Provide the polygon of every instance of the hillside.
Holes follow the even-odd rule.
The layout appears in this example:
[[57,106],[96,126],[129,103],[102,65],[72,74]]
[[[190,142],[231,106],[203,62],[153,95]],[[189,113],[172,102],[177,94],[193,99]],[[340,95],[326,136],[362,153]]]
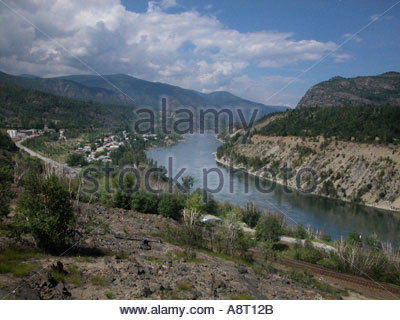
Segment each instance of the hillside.
[[254,132],[261,135],[313,137],[320,136],[333,137],[345,141],[376,142],[391,143],[400,141],[400,106],[385,106],[381,107],[365,106],[355,106],[353,107],[331,107],[303,108],[290,110],[283,114],[279,115],[279,119],[274,118],[274,121],[270,121],[272,115],[258,121]]
[[98,127],[121,127],[129,124],[133,118],[134,114],[132,107],[127,106],[107,105],[95,102],[85,101],[80,101],[62,97],[31,89],[25,89],[15,86],[5,84],[0,82],[0,127],[11,128],[29,128],[33,127],[42,128],[45,123],[56,125],[61,128],[85,128],[93,126]]
[[47,78],[19,77],[0,72],[0,82],[43,91],[53,94],[75,99],[96,101],[106,103],[130,105],[134,104],[143,106],[158,107],[160,103],[160,96],[168,96],[170,106],[177,107],[189,106],[195,108],[213,107],[220,108],[225,107],[256,108],[260,108],[260,114],[264,115],[273,112],[286,110],[286,107],[274,106],[268,106],[240,98],[228,92],[215,92],[206,94],[163,83],[146,81],[126,75],[122,74],[98,76],[90,75],[74,75],[55,78]]
[[[289,187],[296,188],[296,172],[303,168],[311,168],[317,172],[317,188],[313,194],[392,210],[400,211],[400,190],[398,186],[400,161],[400,151],[397,144],[400,140],[400,107],[336,107],[295,109],[282,114],[268,116],[258,121],[251,135],[251,142],[242,145],[241,132],[229,138],[217,151],[217,161],[227,164],[232,159],[236,166],[245,168],[254,173],[263,168],[272,168],[277,175],[278,183],[284,182],[280,170],[285,162],[293,171],[288,180]],[[303,180],[300,185],[306,186],[309,181]]]
[[317,84],[310,88],[299,102],[296,108],[303,108],[321,106],[321,107],[338,106],[367,106],[400,105],[400,73],[396,72],[388,72],[375,76],[367,76],[351,78],[335,77],[329,80]]

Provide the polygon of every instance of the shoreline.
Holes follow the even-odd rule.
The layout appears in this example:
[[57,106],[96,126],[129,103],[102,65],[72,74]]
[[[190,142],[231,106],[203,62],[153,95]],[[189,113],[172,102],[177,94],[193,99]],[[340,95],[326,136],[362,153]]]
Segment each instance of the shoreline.
[[[340,201],[348,204],[362,206],[390,212],[390,213],[400,215],[400,209],[396,209],[374,205],[375,204],[363,203],[357,203],[344,199],[339,199],[313,193],[308,194],[315,197],[320,197],[336,201]],[[226,167],[230,168],[230,163],[227,162],[221,159],[217,158],[216,152],[211,153],[214,157],[216,162]],[[256,176],[256,172],[246,169],[248,168],[236,166],[233,162],[233,169],[245,169],[248,174],[254,177]],[[294,189],[298,192],[297,189],[296,184],[291,181],[293,179],[288,179],[287,187]],[[277,177],[276,183],[283,187],[283,180]],[[263,177],[259,177],[266,181],[272,181]],[[305,195],[304,193],[301,194]]]

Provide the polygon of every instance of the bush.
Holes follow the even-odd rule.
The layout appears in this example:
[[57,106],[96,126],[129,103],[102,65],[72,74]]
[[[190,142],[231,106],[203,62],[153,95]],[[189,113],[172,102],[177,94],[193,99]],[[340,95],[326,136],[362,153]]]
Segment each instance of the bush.
[[184,207],[184,199],[181,195],[177,194],[163,194],[158,204],[158,210],[159,214],[165,217],[168,217],[177,220],[181,218],[181,212]]
[[84,166],[88,164],[88,163],[85,158],[83,154],[79,154],[71,153],[73,154],[69,154],[66,161],[69,166]]
[[0,217],[3,216],[7,215],[9,212],[9,208],[10,202],[13,196],[13,193],[11,189],[13,178],[12,171],[7,168],[8,167],[2,167],[4,168],[0,168]]
[[293,233],[294,237],[298,239],[306,239],[307,237],[307,232],[304,227],[303,224],[299,223],[297,223]]
[[261,217],[256,226],[256,236],[257,240],[270,241],[279,241],[283,233],[283,227],[281,222],[278,216],[274,214],[273,214]]
[[146,191],[144,190],[139,190],[139,191],[133,194],[132,196],[131,209],[142,213],[154,214],[158,214],[158,205],[159,199],[157,195]]
[[130,209],[131,205],[131,201],[132,199],[130,195],[118,189],[116,193],[113,196],[113,206],[118,208],[129,209]]
[[261,216],[261,212],[258,210],[253,202],[249,202],[245,205],[247,206],[242,210],[243,217],[243,221],[251,228],[254,228],[257,224]]
[[17,235],[24,234],[31,234],[37,242],[38,246],[53,251],[63,250],[67,245],[71,244],[75,229],[75,217],[72,206],[70,195],[66,186],[60,178],[54,174],[45,180],[35,174],[31,174],[25,179],[24,191],[18,200],[15,215],[12,222],[13,228]]

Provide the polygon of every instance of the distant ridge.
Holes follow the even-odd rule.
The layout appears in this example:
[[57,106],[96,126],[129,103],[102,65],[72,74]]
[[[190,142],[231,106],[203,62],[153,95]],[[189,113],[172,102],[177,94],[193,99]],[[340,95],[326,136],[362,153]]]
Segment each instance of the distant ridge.
[[310,88],[299,102],[296,108],[303,108],[320,106],[320,107],[343,106],[364,106],[368,105],[373,106],[396,105],[400,105],[400,73],[392,71],[375,76],[366,76],[351,78],[345,78],[338,76],[334,77],[327,81],[321,82]]
[[19,77],[28,78],[39,78],[39,77],[34,75],[28,74],[22,74],[18,75]]
[[146,81],[123,74],[106,75],[102,76],[90,75],[75,75],[52,78],[23,77],[15,76],[0,72],[0,82],[19,86],[25,88],[38,90],[53,94],[78,100],[95,101],[113,104],[158,107],[160,103],[160,96],[169,96],[169,105],[174,108],[188,106],[195,108],[205,107],[228,108],[238,107],[248,109],[257,108],[262,110],[261,114],[287,110],[287,107],[277,106],[269,106],[240,98],[228,92],[219,91],[206,94],[193,90],[185,89],[175,86],[163,83]]

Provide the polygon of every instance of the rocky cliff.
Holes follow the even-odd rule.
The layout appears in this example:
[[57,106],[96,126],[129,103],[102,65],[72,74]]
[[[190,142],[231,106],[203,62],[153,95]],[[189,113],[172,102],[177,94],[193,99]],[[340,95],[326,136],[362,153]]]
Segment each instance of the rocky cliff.
[[[400,187],[398,183],[400,176],[400,151],[398,147],[393,145],[385,145],[340,141],[334,138],[315,137],[275,136],[252,135],[250,143],[245,144],[237,143],[232,148],[229,155],[223,155],[217,160],[228,165],[230,156],[234,156],[234,163],[236,167],[246,167],[248,171],[254,174],[262,168],[270,168],[277,174],[277,182],[283,184],[283,177],[281,169],[285,163],[291,170],[288,175],[288,186],[296,189],[296,175],[302,168],[311,168],[317,173],[316,189],[312,194],[350,202],[354,202],[389,210],[400,211]],[[303,189],[309,189],[313,181],[302,175],[301,185]],[[265,177],[270,179],[270,174]]]
[[310,88],[299,102],[296,108],[303,108],[321,106],[321,107],[338,106],[362,106],[369,105],[373,106],[396,105],[400,105],[400,73],[396,72],[389,72],[376,76],[367,76],[352,78],[335,77],[329,80],[317,84]]

